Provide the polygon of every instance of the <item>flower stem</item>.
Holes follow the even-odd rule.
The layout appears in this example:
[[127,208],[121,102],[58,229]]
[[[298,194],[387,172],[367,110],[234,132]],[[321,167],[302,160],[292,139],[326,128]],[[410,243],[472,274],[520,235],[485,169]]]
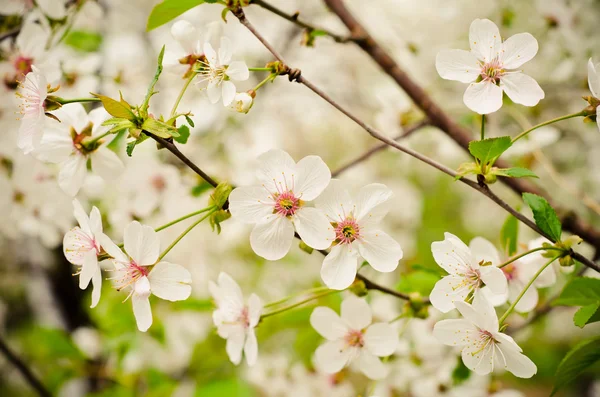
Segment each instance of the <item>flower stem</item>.
[[405,312],[401,314],[389,321],[387,322],[390,324],[391,324],[399,320],[408,316],[408,312]]
[[481,123],[481,134],[480,139],[483,140],[484,140],[485,136],[485,114],[482,114]]
[[259,89],[265,84],[268,82],[273,80],[276,76],[276,75],[272,73],[263,80],[255,87],[254,87],[253,91],[257,91]]
[[170,114],[170,118],[171,118],[175,115],[180,102],[182,99],[184,94],[192,81],[196,75],[193,72],[190,77],[187,79],[178,96],[174,104]]
[[180,240],[188,234],[193,228],[206,219],[215,212],[219,208],[212,206],[214,207],[210,207],[210,211],[204,216],[192,224],[177,237],[159,256],[158,261],[162,260],[172,248],[174,248],[176,244],[178,244]]
[[202,213],[212,210],[215,206],[210,206],[200,210],[190,213],[181,217],[161,226],[156,228],[155,231],[158,232],[178,223],[189,218]]
[[107,131],[105,133],[86,141],[84,141],[82,142],[83,146],[87,148],[89,147],[108,135],[112,134],[111,132]]
[[519,259],[527,255],[537,251],[548,250],[552,250],[564,252],[564,249],[556,247],[538,247],[524,252],[518,255],[512,257],[498,266],[498,268],[502,268]]
[[281,308],[265,314],[261,315],[261,320],[263,319],[286,311],[316,299],[336,293],[341,292],[341,290],[328,290],[324,292],[319,294],[317,294],[300,301],[293,304],[288,305]]
[[541,127],[558,122],[564,120],[577,117],[581,117],[585,116],[584,111],[579,112],[563,116],[553,119],[547,121],[534,126],[529,129],[522,132],[514,138],[513,137],[512,143],[514,144],[516,141],[525,136],[532,131]]
[[293,294],[281,299],[264,305],[264,308],[272,307],[288,301],[296,297],[311,294],[317,293],[329,290],[327,287],[317,287],[295,294]]
[[542,272],[551,264],[557,259],[560,258],[560,255],[553,258],[540,268],[524,288],[508,309],[506,311],[499,320],[499,323],[501,326],[508,316],[514,309],[520,300],[533,283]]
[[73,103],[79,103],[96,102],[100,102],[102,101],[98,98],[80,98],[66,99],[58,97],[55,98],[55,100],[62,105]]
[[254,68],[249,68],[248,67],[249,71],[254,72],[271,71],[272,71],[272,68],[264,67],[256,67]]

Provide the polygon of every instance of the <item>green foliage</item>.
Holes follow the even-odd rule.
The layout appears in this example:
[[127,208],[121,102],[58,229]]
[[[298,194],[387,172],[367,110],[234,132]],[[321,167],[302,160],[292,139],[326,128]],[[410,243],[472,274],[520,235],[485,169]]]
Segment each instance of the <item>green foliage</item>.
[[174,137],[175,141],[179,143],[183,144],[187,143],[188,139],[189,139],[190,133],[189,127],[185,125],[181,125],[177,130],[179,135],[176,137]]
[[574,315],[574,324],[581,328],[590,323],[600,321],[600,279],[582,277],[578,277],[571,280],[564,288],[559,297],[554,304],[556,305],[575,306],[582,306]]
[[144,130],[162,138],[167,139],[171,137],[179,137],[179,133],[176,128],[165,123],[161,121],[151,118],[147,118],[140,127]]
[[207,396],[214,397],[253,397],[257,396],[256,391],[246,383],[239,379],[233,378],[231,379],[223,380],[210,383],[197,388],[195,394],[196,397],[203,397]]
[[192,8],[204,3],[215,3],[217,0],[165,0],[161,3],[160,3],[154,7],[148,19],[147,26],[147,31],[152,30],[172,20]]
[[457,359],[457,365],[453,371],[452,376],[453,385],[457,386],[461,384],[467,380],[471,375],[472,371],[471,371],[465,366],[463,361],[460,355]]
[[533,213],[536,225],[554,241],[560,241],[561,238],[562,228],[560,221],[554,210],[545,199],[537,195],[530,193],[523,193],[523,198],[526,203],[531,209]]
[[480,141],[473,141],[469,143],[469,152],[483,164],[493,164],[496,158],[498,157],[512,145],[512,139],[508,136],[504,136],[502,137],[485,139]]
[[169,308],[174,311],[186,311],[209,312],[215,309],[215,306],[211,300],[207,299],[197,299],[191,297],[187,299],[182,301],[177,301],[170,304]]
[[161,50],[157,59],[157,69],[154,77],[151,83],[148,88],[147,93],[143,102],[140,108],[140,112],[143,117],[148,117],[148,112],[147,112],[149,105],[150,98],[158,92],[153,90],[156,85],[163,70],[163,65],[162,65],[165,49],[164,44]]
[[188,114],[184,115],[186,120],[190,127],[194,128],[195,126],[195,125],[192,118],[188,115],[186,115]]
[[308,47],[313,47],[315,42],[315,38],[322,36],[327,36],[327,32],[324,31],[319,29],[306,29],[303,34],[302,43],[303,44]]
[[106,111],[115,118],[128,120],[133,122],[137,119],[130,107],[126,106],[123,102],[116,100],[104,95],[96,94],[92,93],[93,96],[100,99]]
[[518,178],[523,177],[527,177],[540,178],[533,172],[525,168],[517,167],[502,169],[494,169],[494,173],[499,176]]
[[102,36],[98,33],[89,31],[81,30],[73,30],[65,37],[64,42],[65,44],[79,51],[86,52],[97,52],[101,45],[103,40]]
[[561,362],[556,372],[555,379],[554,388],[551,395],[554,395],[558,390],[571,382],[582,372],[590,366],[600,360],[600,337],[596,337],[594,338],[583,341],[570,350]]
[[422,270],[417,270],[403,276],[398,284],[396,288],[399,291],[407,294],[417,292],[423,296],[428,296],[431,292],[436,282],[440,280],[441,277],[436,273],[432,271]]
[[501,231],[501,244],[508,256],[512,256],[517,252],[518,240],[518,235],[519,223],[518,219],[509,214],[503,225]]

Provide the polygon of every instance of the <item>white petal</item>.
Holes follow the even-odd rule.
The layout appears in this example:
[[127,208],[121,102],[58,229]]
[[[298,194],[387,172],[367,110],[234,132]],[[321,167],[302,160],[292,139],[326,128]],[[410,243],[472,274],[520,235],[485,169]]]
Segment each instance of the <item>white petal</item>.
[[521,378],[530,378],[537,373],[537,367],[528,357],[508,345],[503,344],[499,344],[498,348],[502,353],[504,357],[506,365],[505,364],[505,369],[509,371],[514,375]]
[[498,266],[501,263],[498,251],[494,245],[488,240],[484,238],[480,237],[474,237],[469,244],[469,248],[473,256],[477,262],[481,262],[482,260],[485,262],[491,262],[494,266]]
[[250,327],[247,331],[246,339],[244,347],[244,352],[248,366],[252,366],[256,363],[258,355],[258,349],[257,340],[254,328]]
[[157,260],[159,255],[160,241],[157,233],[149,226],[143,225],[136,221],[134,221],[126,226],[124,233],[124,248],[128,255],[134,260],[137,265],[153,265]]
[[[533,310],[537,305],[539,299],[537,289],[532,285],[524,294],[515,307],[515,310],[521,313],[527,313]],[[508,286],[509,296],[509,300],[511,303],[514,302],[523,290],[525,286],[525,284],[517,280],[513,280]]]
[[466,367],[472,370],[479,375],[487,375],[492,371],[494,362],[494,353],[495,348],[492,342],[482,349],[480,345],[478,344],[467,345],[462,351],[462,359]]
[[373,354],[381,357],[388,356],[394,353],[399,343],[399,337],[397,332],[390,324],[384,323],[376,323],[368,327],[364,335],[365,346],[368,351]]
[[465,83],[469,83],[477,79],[481,71],[481,67],[476,56],[472,52],[455,49],[453,50],[443,50],[438,53],[436,57],[436,68],[440,76],[445,79],[459,81]]
[[90,120],[86,111],[82,103],[72,103],[64,106],[53,112],[54,115],[61,121],[61,125],[65,127],[63,128],[72,127],[76,132],[80,133],[89,125]]
[[228,336],[226,346],[226,351],[230,359],[233,364],[238,365],[241,361],[242,357],[242,353],[244,346],[245,336],[246,338],[244,327],[241,325],[236,325],[231,331]]
[[368,378],[377,380],[385,378],[389,374],[389,369],[382,363],[380,359],[365,349],[362,349],[360,354],[359,361],[359,367],[362,373],[366,375]]
[[436,283],[430,295],[430,300],[433,307],[442,312],[446,313],[454,309],[456,301],[464,301],[471,289],[464,286],[465,281],[463,277],[455,275],[447,275]]
[[204,53],[208,61],[211,66],[215,66],[217,63],[217,55],[211,44],[209,42],[205,42],[203,47]]
[[92,287],[93,285],[92,292],[91,304],[90,308],[95,308],[98,303],[100,298],[102,286],[102,275],[100,267],[98,266],[92,278]]
[[270,219],[265,223],[257,224],[252,231],[250,237],[250,241],[252,248],[257,255],[269,260],[278,260],[285,256],[288,252],[291,246],[292,241],[294,237],[294,229],[291,221],[287,218],[276,215],[272,215]]
[[533,58],[538,53],[538,41],[529,33],[518,33],[505,40],[502,46],[502,52],[501,57],[504,69],[516,69]]
[[527,106],[534,106],[538,104],[540,100],[544,98],[545,96],[544,92],[536,81],[532,78],[524,73],[517,72],[515,73],[510,73],[502,77],[500,84],[502,88],[507,95],[513,102]]
[[248,300],[248,309],[249,327],[257,327],[263,309],[263,305],[260,299],[257,295],[253,293],[250,296]]
[[67,160],[62,163],[58,178],[58,183],[63,191],[71,196],[76,196],[81,187],[87,173],[86,168],[86,158],[78,152],[71,155]]
[[225,272],[220,272],[218,279],[218,286],[212,283],[209,283],[209,290],[211,294],[220,308],[237,312],[241,312],[244,306],[244,304],[242,292],[238,284]]
[[358,263],[358,251],[346,245],[337,245],[332,248],[330,252],[323,261],[321,272],[321,277],[326,286],[332,289],[341,290],[348,288],[354,281],[356,276]]
[[471,50],[477,57],[485,62],[489,62],[497,56],[502,47],[501,44],[501,37],[497,26],[491,21],[487,19],[476,19],[470,24],[469,37]]
[[245,62],[241,61],[235,61],[230,63],[227,69],[226,73],[232,80],[239,81],[246,81],[249,77],[249,70]]
[[489,288],[484,286],[478,290],[478,293],[482,294],[484,298],[488,300],[494,307],[497,307],[502,305],[506,303],[508,299],[509,292],[507,289],[507,292],[503,294],[493,294],[490,290]]
[[112,126],[103,126],[102,123],[112,117],[103,107],[99,107],[89,112],[88,117],[89,122],[93,123],[92,130],[92,137],[96,137],[104,134],[110,130]]
[[24,23],[22,28],[16,39],[16,44],[22,54],[27,57],[35,59],[36,58],[43,55],[45,51],[45,39],[48,35],[41,25],[33,22]]
[[36,158],[45,162],[60,163],[68,159],[71,154],[75,151],[72,138],[63,128],[55,127],[53,122],[51,128],[46,128],[39,144],[36,148],[34,153]]
[[347,191],[343,186],[343,182],[337,179],[332,179],[327,187],[318,197],[315,201],[315,206],[323,211],[331,220],[336,222],[345,219],[347,214],[348,215],[353,212],[354,208],[350,197]]
[[41,9],[44,14],[53,19],[58,20],[65,18],[66,14],[66,9],[65,2],[61,1],[51,0],[36,0],[37,6]]
[[108,236],[101,232],[96,238],[105,252],[112,256],[116,261],[124,263],[128,262],[128,258],[122,251]]
[[360,255],[376,270],[382,272],[390,272],[396,270],[399,260],[403,257],[403,252],[399,244],[391,237],[383,231],[375,230],[367,230],[363,232],[361,230],[361,237],[359,243],[357,244]]
[[595,66],[591,57],[588,62],[588,82],[589,88],[593,96],[597,98],[600,97],[600,77],[599,77]]
[[287,152],[279,149],[272,149],[262,154],[258,157],[259,165],[257,172],[257,176],[267,190],[272,193],[290,190],[294,187],[294,182],[296,166],[295,162]]
[[317,249],[327,249],[335,239],[335,232],[330,222],[323,212],[316,208],[306,207],[299,209],[293,217],[293,222],[296,229],[302,240],[310,247]]
[[294,190],[304,201],[311,201],[318,197],[328,185],[331,179],[331,173],[328,167],[319,156],[307,156],[300,160],[296,165],[296,170]]
[[330,374],[337,373],[347,365],[352,356],[353,349],[347,347],[344,340],[337,340],[335,341],[328,341],[318,347],[315,352],[315,363],[318,369],[319,369],[326,373]]
[[196,28],[189,22],[185,20],[181,20],[174,23],[171,28],[171,34],[179,43],[186,53],[186,55],[190,55],[195,53],[195,47],[198,40],[198,36]]
[[352,330],[361,330],[371,324],[372,320],[372,316],[370,307],[366,301],[366,300],[359,298],[354,295],[350,295],[342,301],[341,308],[341,317]]
[[236,88],[233,82],[229,81],[224,81],[221,83],[222,95],[222,101],[224,106],[229,106],[235,97],[236,93]]
[[152,294],[162,299],[173,301],[178,301],[187,299],[190,295],[192,290],[191,285],[192,280],[190,272],[182,266],[177,264],[173,264],[168,262],[159,262],[151,271],[148,276],[150,282]]
[[98,266],[98,262],[95,250],[90,250],[84,255],[84,259],[80,274],[79,285],[80,289],[86,289],[93,277],[97,272],[99,268]]
[[389,200],[393,196],[393,192],[386,186],[382,184],[374,183],[361,188],[355,200],[355,217],[361,225],[371,223],[378,223],[388,211]]
[[335,311],[328,307],[319,306],[314,309],[310,317],[310,324],[319,334],[328,340],[333,341],[344,338],[348,331],[348,327],[346,324]]
[[490,290],[493,294],[505,294],[507,290],[507,282],[506,277],[502,271],[502,270],[492,265],[490,266],[484,266],[480,268],[480,275],[481,279]]
[[151,308],[148,296],[141,296],[134,293],[132,296],[132,302],[133,310],[136,320],[138,329],[143,332],[146,332],[152,323],[152,315]]
[[81,228],[75,227],[66,233],[63,240],[63,252],[67,260],[71,263],[77,265],[83,265],[85,255],[89,252],[95,252],[93,242],[88,234],[84,232]]
[[266,218],[273,214],[274,206],[274,202],[266,189],[262,187],[238,187],[233,190],[229,197],[229,208],[232,216],[242,222],[251,224],[264,222]]
[[111,181],[117,179],[122,173],[124,169],[124,165],[116,153],[104,146],[102,146],[92,153],[92,171],[101,176],[104,180]]
[[91,211],[90,213],[90,217],[89,222],[91,233],[94,235],[96,235],[103,232],[102,224],[102,220],[100,212],[97,207],[93,206]]
[[[465,92],[463,98],[464,104],[470,109],[480,114],[490,114],[500,109],[502,105],[502,88],[488,81],[482,81],[478,83],[471,83]],[[502,78],[506,79],[507,75]]]
[[218,54],[219,64],[222,65],[228,65],[230,62],[232,54],[232,48],[231,50],[232,45],[231,40],[227,37],[221,37],[220,44],[220,46]]
[[600,106],[596,108],[596,112],[597,120],[596,120],[599,131],[600,129]]
[[444,233],[445,238],[444,241],[434,242],[432,243],[431,248],[433,256],[437,264],[450,274],[463,273],[466,267],[470,267],[475,261],[468,247],[456,236],[450,233]]
[[80,227],[83,231],[89,235],[91,235],[92,231],[90,223],[90,219],[89,219],[87,214],[81,205],[81,204],[77,199],[73,199],[72,203],[74,210],[73,214],[75,218],[78,222]]
[[216,81],[210,81],[206,89],[208,97],[210,102],[214,104],[218,102],[221,97],[222,89],[217,83]]
[[441,343],[451,346],[462,346],[468,343],[468,341],[473,339],[478,336],[479,329],[469,321],[462,319],[448,319],[439,321],[434,325],[433,334]]

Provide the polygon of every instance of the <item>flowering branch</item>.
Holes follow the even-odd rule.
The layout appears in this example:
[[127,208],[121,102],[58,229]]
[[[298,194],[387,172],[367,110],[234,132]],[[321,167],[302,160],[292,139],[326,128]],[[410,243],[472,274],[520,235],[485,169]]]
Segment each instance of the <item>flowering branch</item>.
[[46,388],[43,384],[32,371],[23,360],[16,355],[16,353],[11,350],[4,340],[0,336],[0,350],[9,362],[11,362],[21,374],[30,386],[36,391],[39,396],[46,397],[50,397],[53,395]]
[[571,118],[580,117],[585,117],[586,115],[584,111],[583,111],[563,116],[543,122],[528,129],[524,131],[512,139],[512,143],[516,142],[516,141],[530,133],[532,131],[544,126],[555,123],[559,121],[566,120]]

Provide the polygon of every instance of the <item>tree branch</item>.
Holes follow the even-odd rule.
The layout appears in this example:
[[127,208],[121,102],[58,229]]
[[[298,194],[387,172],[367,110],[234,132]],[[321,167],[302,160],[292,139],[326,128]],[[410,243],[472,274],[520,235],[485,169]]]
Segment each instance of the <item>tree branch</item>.
[[18,370],[29,385],[36,391],[39,396],[46,397],[52,397],[52,394],[46,388],[24,361],[19,358],[16,353],[11,350],[1,336],[0,338],[0,351],[6,358]]
[[[405,73],[394,60],[373,38],[345,6],[342,0],[324,0],[328,7],[335,13],[351,32],[351,36],[358,39],[353,41],[363,50],[405,91],[417,106],[423,110],[432,124],[444,132],[468,152],[468,145],[471,140],[471,133],[457,124],[430,98],[428,94]],[[589,224],[573,214],[563,222],[564,228],[579,236],[596,248],[600,250],[600,231],[594,228]],[[545,197],[552,206],[560,213],[567,212],[558,208],[552,201],[546,192],[522,178],[500,178],[500,180],[521,196],[525,191]],[[495,164],[498,168],[510,168],[509,164],[499,159]]]
[[[373,137],[441,171],[454,178],[458,178],[457,172],[420,153],[399,144],[368,125],[351,112],[340,105],[328,95],[301,75],[300,69],[289,69],[289,66],[281,56],[259,32],[253,26],[246,17],[242,8],[238,8],[231,11],[247,29],[272,53],[275,58],[288,67],[288,72],[290,81],[295,81],[304,85],[349,118],[366,131]],[[523,223],[539,234],[551,241],[556,242],[550,236],[546,234],[532,221],[520,213],[509,205],[489,189],[487,185],[478,183],[469,179],[462,177],[458,180],[485,195]],[[600,267],[590,260],[575,252],[572,256],[588,267],[600,272]],[[432,119],[429,120],[435,125]],[[422,89],[415,85],[420,90]]]

